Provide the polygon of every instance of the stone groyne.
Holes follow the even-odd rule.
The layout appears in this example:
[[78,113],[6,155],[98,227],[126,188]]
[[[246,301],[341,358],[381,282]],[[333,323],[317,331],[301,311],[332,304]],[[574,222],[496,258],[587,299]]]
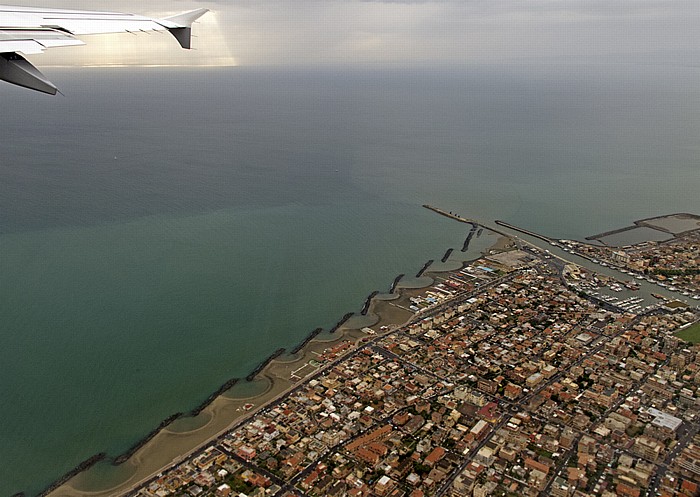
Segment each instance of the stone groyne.
[[400,281],[405,275],[405,274],[401,273],[403,274],[399,274],[394,280],[392,284],[389,289],[389,293],[393,294],[395,291],[397,286]]
[[418,272],[416,275],[416,278],[420,278],[427,269],[431,266],[434,261],[434,260],[430,259],[432,260],[428,260],[424,265]]
[[189,416],[197,416],[220,395],[237,384],[240,379],[238,378],[232,378],[223,384],[204,401],[198,406],[194,409],[189,412]]
[[273,360],[283,354],[287,350],[284,348],[279,348],[265,360],[258,365],[250,374],[246,376],[246,381],[250,382],[254,380],[257,375]]
[[379,292],[377,291],[373,291],[366,299],[362,309],[360,314],[364,316],[368,313],[370,305],[372,300]]
[[130,448],[129,449],[112,460],[112,465],[116,466],[125,462],[134,454],[154,437],[162,430],[171,423],[182,416],[183,413],[178,412],[165,419],[154,429]]
[[461,252],[466,252],[468,249],[471,241],[477,230],[476,225],[473,225],[466,238],[462,247]]
[[330,335],[336,332],[347,320],[355,314],[354,312],[349,312],[344,315],[329,331]]
[[454,249],[452,248],[448,248],[441,260],[441,262],[445,263],[453,251]]
[[88,469],[106,458],[106,453],[103,452],[92,456],[79,464],[73,469],[68,472],[62,477],[54,482],[37,496],[42,497],[47,495],[54,490],[59,487],[78,474]]
[[323,331],[323,328],[319,327],[315,329],[302,341],[289,352],[293,355],[300,351],[304,347],[320,333]]

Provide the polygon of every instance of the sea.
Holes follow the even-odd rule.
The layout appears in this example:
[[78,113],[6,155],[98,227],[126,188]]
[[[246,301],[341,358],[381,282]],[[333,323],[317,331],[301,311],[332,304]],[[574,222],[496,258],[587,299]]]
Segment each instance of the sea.
[[192,410],[228,379],[245,376],[278,347],[292,348],[317,327],[330,328],[344,313],[360,310],[368,293],[387,290],[397,273],[415,274],[428,259],[439,260],[449,247],[459,252],[469,228],[422,208],[427,203],[489,224],[498,219],[559,238],[578,238],[631,224],[636,219],[677,212],[700,212],[700,67],[659,62],[538,60],[442,65],[303,68],[43,68],[66,96],[50,97],[3,84],[0,153],[0,497],[22,492],[33,496],[94,453],[121,454],[173,413]]

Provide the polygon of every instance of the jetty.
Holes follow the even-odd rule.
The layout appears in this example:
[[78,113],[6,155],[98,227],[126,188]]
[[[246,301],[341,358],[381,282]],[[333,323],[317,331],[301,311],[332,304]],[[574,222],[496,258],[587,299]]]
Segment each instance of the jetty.
[[451,212],[446,211],[437,207],[432,206],[428,204],[423,204],[423,207],[436,213],[449,218],[455,220],[459,222],[470,224],[475,228],[480,224],[475,221],[471,219],[465,218]]
[[540,234],[532,231],[521,228],[503,221],[499,220],[495,220],[496,224],[518,232],[523,233],[551,244],[556,241],[554,239]]
[[[468,235],[462,250],[464,253],[468,248],[468,244],[478,228],[477,237],[479,237],[485,228],[486,229],[501,236],[512,237],[512,235],[503,232],[491,226],[486,225],[473,219],[463,217],[450,211],[446,211],[437,207],[427,204],[423,204],[422,206],[427,209],[440,215],[459,222],[472,225],[472,229]],[[496,221],[496,223],[525,233],[531,233],[503,222]],[[544,239],[546,238],[540,235],[534,234],[532,235]]]

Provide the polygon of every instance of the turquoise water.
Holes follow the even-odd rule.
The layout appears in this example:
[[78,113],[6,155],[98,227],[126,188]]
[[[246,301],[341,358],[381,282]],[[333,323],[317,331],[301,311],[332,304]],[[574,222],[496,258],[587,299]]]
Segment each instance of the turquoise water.
[[485,221],[499,219],[559,237],[579,238],[662,213],[698,211],[700,116],[700,74],[695,69],[639,66],[485,66],[445,69],[314,71],[277,70],[133,71],[82,70],[51,74],[69,96],[52,100],[3,85],[7,115],[18,116],[4,123],[0,159],[0,443],[0,496],[23,490],[32,495],[97,451],[116,457],[174,412],[192,410],[230,377],[244,376],[279,346],[291,348],[315,328],[332,326],[344,313],[360,309],[370,291],[386,291],[397,274],[414,275],[427,259],[439,261],[449,246],[458,254],[469,228],[424,210],[425,202]]
[[[370,291],[386,288],[399,271],[420,268],[425,254],[439,253],[444,246],[460,244],[466,231],[454,223],[437,219],[417,206],[386,205],[380,215],[372,208],[349,205],[337,212],[301,207],[271,208],[242,214],[235,209],[179,218],[157,216],[104,226],[58,229],[7,235],[0,238],[2,285],[0,304],[5,329],[2,359],[6,388],[2,412],[5,447],[13,447],[14,457],[32,463],[34,470],[51,474],[61,464],[66,470],[89,455],[104,450],[119,454],[171,413],[191,409],[231,377],[243,377],[279,346],[291,348],[316,326],[332,326],[343,313],[359,308]],[[308,226],[321,230],[310,236]],[[414,210],[409,223],[404,212]]]

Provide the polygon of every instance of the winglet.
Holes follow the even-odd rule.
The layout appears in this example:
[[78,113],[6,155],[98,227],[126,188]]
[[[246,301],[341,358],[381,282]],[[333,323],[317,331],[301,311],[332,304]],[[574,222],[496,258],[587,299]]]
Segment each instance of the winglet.
[[192,23],[209,11],[209,9],[203,8],[198,9],[182,13],[169,17],[163,19],[170,21],[177,24],[181,27],[191,27]]
[[172,27],[166,26],[169,31],[177,40],[183,49],[191,49],[191,26],[193,22],[209,11],[209,9],[203,8],[195,10],[186,12],[163,19],[174,25]]

